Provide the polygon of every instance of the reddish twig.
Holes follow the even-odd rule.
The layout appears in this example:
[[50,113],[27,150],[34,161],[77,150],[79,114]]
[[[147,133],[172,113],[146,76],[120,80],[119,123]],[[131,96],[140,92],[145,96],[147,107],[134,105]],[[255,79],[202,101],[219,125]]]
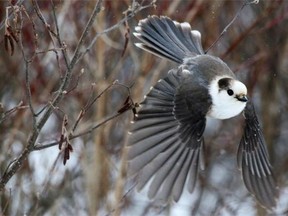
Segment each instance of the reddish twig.
[[236,14],[233,18],[223,30],[216,40],[211,44],[205,52],[206,53],[218,42],[227,31],[234,22],[239,16],[242,11],[247,5],[254,4],[258,4],[259,0],[252,0],[254,1],[245,0],[244,2]]
[[[48,119],[52,113],[54,109],[59,103],[62,100],[64,93],[63,93],[69,84],[72,76],[72,70],[74,67],[78,58],[80,48],[84,42],[84,38],[88,35],[97,14],[100,12],[102,1],[98,0],[94,8],[91,16],[88,22],[80,39],[71,62],[72,63],[68,63],[68,59],[65,48],[62,52],[66,63],[67,69],[65,75],[59,88],[56,95],[49,106],[48,105],[46,109],[41,118],[37,123],[36,127],[34,127],[32,132],[28,139],[28,142],[25,148],[20,155],[16,160],[10,167],[2,176],[0,180],[0,191],[2,191],[7,183],[11,178],[22,166],[23,162],[34,148],[35,147],[35,143],[38,137],[41,130],[46,123]],[[55,7],[53,7],[53,12],[56,25],[58,42],[61,46],[63,45],[62,41],[60,37],[58,25],[55,11]]]
[[[91,133],[98,128],[113,119],[119,116],[129,110],[133,110],[132,111],[135,117],[136,112],[136,108],[139,106],[138,103],[134,103],[131,97],[130,90],[131,87],[129,87],[123,84],[119,84],[117,80],[105,88],[102,92],[91,101],[87,103],[85,107],[80,111],[76,120],[72,128],[72,132],[67,136],[69,140],[69,141],[74,139]],[[98,99],[114,85],[118,85],[127,89],[128,93],[128,95],[123,104],[121,108],[118,109],[117,113],[113,114],[110,116],[104,119],[92,126],[91,126],[87,129],[83,130],[83,131],[76,134],[74,134],[75,131],[79,123],[84,116],[85,114]],[[61,136],[60,140],[43,145],[38,144],[38,145],[34,147],[33,151],[36,151],[55,146],[55,145],[59,145],[65,141],[64,136],[63,137]],[[64,134],[63,130],[61,134]],[[62,124],[62,129],[64,128]],[[65,133],[66,134],[68,134],[68,132]],[[62,149],[61,145],[60,148]]]
[[[2,113],[2,115],[0,112],[1,116],[0,121],[0,126],[2,122],[3,122],[11,115],[15,112],[22,109],[26,109],[30,107],[26,105],[23,105],[23,101],[20,101],[19,104],[12,108]],[[0,106],[2,110],[3,109],[4,111],[4,108],[1,107],[3,106]]]

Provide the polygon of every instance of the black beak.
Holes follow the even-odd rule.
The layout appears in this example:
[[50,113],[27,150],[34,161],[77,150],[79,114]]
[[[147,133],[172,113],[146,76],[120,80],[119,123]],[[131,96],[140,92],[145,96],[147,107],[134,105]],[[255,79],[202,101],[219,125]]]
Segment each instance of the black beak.
[[248,100],[247,96],[243,94],[239,95],[236,96],[236,97],[239,101],[243,102],[247,102]]

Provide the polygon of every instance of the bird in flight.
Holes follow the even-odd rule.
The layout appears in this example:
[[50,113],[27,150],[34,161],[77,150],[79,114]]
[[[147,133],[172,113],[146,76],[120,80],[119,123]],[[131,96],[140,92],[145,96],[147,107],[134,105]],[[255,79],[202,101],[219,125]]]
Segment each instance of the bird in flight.
[[138,175],[136,188],[141,189],[149,182],[148,197],[166,201],[171,198],[177,203],[186,185],[189,192],[193,192],[196,184],[199,169],[204,169],[204,140],[203,136],[207,118],[226,119],[236,116],[242,112],[245,119],[245,125],[237,154],[237,161],[245,185],[250,193],[254,195],[261,205],[271,209],[276,205],[276,199],[278,195],[278,190],[274,179],[265,141],[252,103],[247,97],[247,87],[238,80],[228,66],[220,58],[205,54],[202,47],[200,31],[192,30],[190,24],[176,22],[165,16],[151,16],[139,22],[134,34],[140,41],[136,46],[160,57],[170,60],[179,64],[178,68],[172,69],[168,72],[167,76],[156,83],[145,97],[135,118],[131,125],[128,140],[128,175]]

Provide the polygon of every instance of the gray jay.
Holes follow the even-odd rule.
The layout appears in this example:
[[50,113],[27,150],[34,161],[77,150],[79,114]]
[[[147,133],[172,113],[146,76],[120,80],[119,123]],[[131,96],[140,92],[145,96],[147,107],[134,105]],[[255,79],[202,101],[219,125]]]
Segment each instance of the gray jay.
[[134,34],[140,41],[136,46],[163,58],[173,61],[179,64],[178,68],[170,70],[165,78],[159,80],[145,97],[131,126],[128,139],[128,174],[133,175],[138,174],[137,188],[142,189],[149,182],[148,197],[161,199],[166,201],[171,198],[177,202],[182,194],[185,184],[189,192],[193,192],[197,178],[198,169],[204,169],[204,140],[203,136],[207,117],[219,119],[228,119],[243,112],[245,119],[245,125],[242,138],[239,145],[237,155],[238,166],[242,173],[243,180],[249,192],[255,196],[259,203],[268,208],[275,206],[278,191],[273,176],[265,141],[252,103],[247,97],[247,87],[237,79],[232,71],[221,59],[204,53],[201,43],[201,35],[199,31],[191,30],[191,26],[187,22],[179,23],[167,17],[150,16],[139,22]]

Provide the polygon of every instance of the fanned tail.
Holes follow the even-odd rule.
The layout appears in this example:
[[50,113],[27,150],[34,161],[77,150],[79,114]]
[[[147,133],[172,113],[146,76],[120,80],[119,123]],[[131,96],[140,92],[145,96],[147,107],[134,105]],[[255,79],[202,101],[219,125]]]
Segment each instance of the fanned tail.
[[154,16],[150,16],[145,19],[140,21],[138,25],[135,29],[137,31],[133,34],[143,42],[141,43],[136,43],[135,45],[162,58],[166,58],[175,62],[179,63],[183,63],[185,58],[204,54],[204,52],[201,43],[201,36],[200,32],[195,30],[191,30],[190,24],[186,22],[180,23],[171,20],[170,18],[162,16],[160,17]]

